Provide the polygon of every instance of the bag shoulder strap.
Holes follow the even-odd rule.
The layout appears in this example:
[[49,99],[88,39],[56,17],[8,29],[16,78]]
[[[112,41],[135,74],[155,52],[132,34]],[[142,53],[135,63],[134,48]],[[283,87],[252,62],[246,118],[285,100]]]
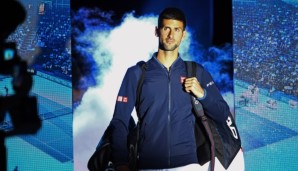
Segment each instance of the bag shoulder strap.
[[[204,126],[205,129],[207,133],[209,140],[211,144],[211,171],[214,171],[215,159],[215,145],[212,132],[211,131],[207,118],[204,113],[202,105],[195,97],[191,95],[191,100],[194,111],[195,111],[196,117],[200,118],[200,120]],[[187,73],[187,77],[196,77],[197,67],[198,64],[196,62],[190,61],[185,61],[186,69]]]
[[141,117],[139,113],[139,105],[141,93],[144,80],[145,73],[146,69],[147,66],[145,61],[141,61],[136,64],[140,67],[141,71],[140,77],[139,77],[137,86],[136,95],[136,111],[139,122],[141,118]]
[[190,61],[184,61],[186,66],[187,76],[188,77],[196,77],[197,73],[196,75],[196,70],[197,66],[196,62]]

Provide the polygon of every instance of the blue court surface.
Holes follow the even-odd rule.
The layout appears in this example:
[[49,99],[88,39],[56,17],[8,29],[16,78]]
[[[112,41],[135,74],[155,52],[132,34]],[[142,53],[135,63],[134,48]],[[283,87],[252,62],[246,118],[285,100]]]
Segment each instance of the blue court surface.
[[[237,124],[242,140],[242,145],[244,150],[245,162],[245,171],[263,171],[267,170],[274,171],[298,171],[298,165],[297,161],[298,153],[298,145],[297,147],[298,139],[298,108],[292,108],[288,103],[287,96],[279,94],[279,97],[274,96],[268,96],[268,90],[264,89],[260,89],[259,100],[257,103],[251,103],[249,102],[245,105],[241,103],[240,96],[246,91],[249,84],[239,81],[235,81],[235,111]],[[267,103],[269,99],[276,100],[277,104],[276,108],[270,108]]]
[[239,122],[239,128],[241,131],[243,145],[246,152],[265,146],[269,145],[294,136],[297,136],[298,133],[288,128],[277,123],[271,121],[267,119],[261,117],[255,114],[248,111],[242,109],[238,109],[238,113],[242,114],[240,115],[242,116],[237,115],[238,119],[237,122]]
[[[26,170],[30,171],[53,170],[66,171],[73,170],[73,158],[72,113],[71,103],[72,92],[71,87],[38,76],[34,76],[34,85],[31,92],[31,96],[36,96],[38,101],[38,107],[39,115],[42,120],[42,127],[36,135],[25,135],[12,137],[6,139],[8,171],[13,170],[17,167],[19,171]],[[8,85],[11,94],[10,79],[6,78],[1,80],[1,86]],[[0,95],[4,93],[1,87]]]

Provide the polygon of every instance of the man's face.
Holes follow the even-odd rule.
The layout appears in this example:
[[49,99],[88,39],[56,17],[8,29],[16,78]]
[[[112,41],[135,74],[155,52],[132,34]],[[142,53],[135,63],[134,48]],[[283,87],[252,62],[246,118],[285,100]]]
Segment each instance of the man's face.
[[173,51],[177,49],[178,49],[182,39],[184,38],[186,33],[184,29],[183,31],[183,22],[182,22],[178,20],[168,19],[164,19],[160,28],[156,28],[156,36],[160,37],[159,38],[159,47],[161,50],[168,51]]

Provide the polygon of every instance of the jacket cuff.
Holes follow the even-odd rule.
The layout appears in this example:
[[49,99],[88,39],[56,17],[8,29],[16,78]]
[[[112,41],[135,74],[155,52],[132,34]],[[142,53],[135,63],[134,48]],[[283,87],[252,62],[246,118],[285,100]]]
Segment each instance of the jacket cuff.
[[204,90],[204,96],[200,98],[197,98],[197,100],[204,100],[206,98],[207,94],[207,93],[206,89],[202,89]]

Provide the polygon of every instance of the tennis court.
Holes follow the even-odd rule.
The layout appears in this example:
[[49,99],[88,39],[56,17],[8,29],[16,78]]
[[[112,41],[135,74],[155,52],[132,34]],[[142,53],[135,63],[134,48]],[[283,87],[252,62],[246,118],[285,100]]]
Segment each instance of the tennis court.
[[[277,171],[294,171],[298,170],[298,163],[296,162],[298,151],[298,120],[297,116],[298,112],[298,108],[291,108],[287,102],[287,96],[279,93],[279,96],[268,96],[266,89],[260,89],[259,99],[258,103],[245,105],[239,103],[239,96],[247,90],[247,83],[238,84],[235,80],[235,104],[236,120],[241,137],[244,150],[246,171],[262,171],[266,170]],[[277,101],[277,108],[270,108],[267,103],[269,99]]]

